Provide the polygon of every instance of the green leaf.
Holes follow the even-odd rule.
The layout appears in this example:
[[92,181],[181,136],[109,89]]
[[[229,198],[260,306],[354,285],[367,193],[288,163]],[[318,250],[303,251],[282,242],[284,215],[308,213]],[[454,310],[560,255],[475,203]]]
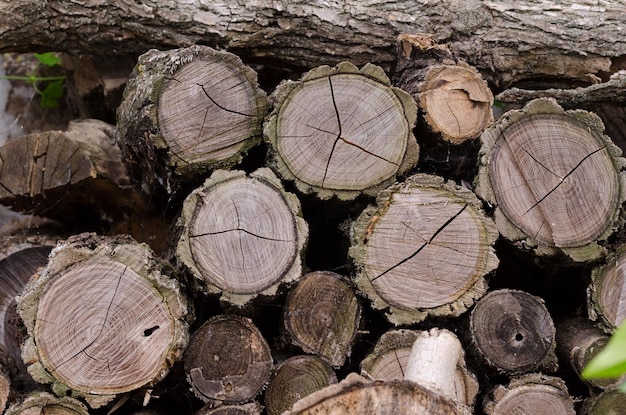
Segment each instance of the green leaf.
[[626,321],[620,325],[620,326],[613,334],[604,349],[589,362],[581,374],[584,379],[613,378],[619,377],[626,372]]
[[47,66],[52,67],[60,65],[62,59],[55,54],[51,52],[46,52],[48,53],[34,53],[35,58],[41,63]]
[[63,80],[59,80],[54,82],[49,83],[41,93],[41,97],[40,106],[43,108],[53,108],[58,106],[58,101],[63,95]]

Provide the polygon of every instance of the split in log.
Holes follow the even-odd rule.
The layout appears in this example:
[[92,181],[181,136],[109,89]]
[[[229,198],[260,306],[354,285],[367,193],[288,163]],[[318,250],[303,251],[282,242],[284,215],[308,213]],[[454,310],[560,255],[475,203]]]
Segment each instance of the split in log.
[[579,412],[582,415],[616,415],[626,413],[626,394],[619,390],[611,389],[589,397],[585,400]]
[[66,223],[84,223],[90,214],[103,222],[117,220],[139,210],[143,203],[140,197],[131,191],[130,179],[122,162],[122,156],[114,140],[115,128],[99,120],[72,121],[66,132],[54,131],[23,136],[0,147],[0,202],[18,211],[57,219]]
[[162,265],[153,255],[148,247],[123,236],[107,238],[89,234],[80,234],[62,242],[52,251],[48,264],[36,279],[32,279],[17,300],[18,311],[26,326],[29,336],[24,343],[22,356],[32,377],[40,383],[52,383],[52,390],[59,395],[83,396],[93,409],[110,402],[116,395],[154,384],[164,378],[170,368],[181,356],[188,339],[186,299],[182,295],[176,282],[162,273]]
[[256,73],[233,54],[202,46],[166,51],[151,50],[140,57],[126,86],[124,98],[117,111],[117,121],[121,145],[130,171],[145,192],[152,195],[175,192],[174,184],[182,177],[188,179],[201,175],[212,169],[230,167],[240,162],[245,152],[261,141],[263,119],[268,109],[266,94],[258,87]]
[[476,69],[461,61],[456,62],[447,47],[436,44],[434,35],[413,35],[403,34],[398,37],[398,55],[394,80],[395,85],[412,94],[416,100],[421,113],[430,130],[446,141],[456,144],[477,138],[493,120],[492,108],[493,96],[487,84]]
[[[405,379],[405,375],[412,348],[418,336],[423,336],[425,332],[403,329],[389,330],[380,337],[373,351],[360,363],[361,375],[372,380],[381,380],[385,381]],[[459,359],[453,379],[455,395],[453,399],[458,402],[470,407],[474,405],[479,386],[475,377],[467,370],[465,359]]]
[[588,302],[587,307],[590,319],[595,321],[599,321],[600,325],[606,332],[611,333],[626,319],[626,245],[622,245],[613,253],[608,257],[604,263],[595,267],[592,271],[592,280],[587,290],[588,296]]
[[195,415],[261,415],[262,409],[260,405],[255,402],[241,405],[226,405],[215,408],[210,404],[208,404],[196,413]]
[[417,111],[415,103],[407,93],[391,85],[387,76],[380,67],[370,64],[364,66],[361,70],[346,61],[335,67],[322,66],[305,73],[299,82],[288,81],[282,82],[270,97],[275,107],[264,126],[264,134],[272,149],[271,166],[285,179],[294,181],[299,190],[305,193],[315,192],[324,200],[336,195],[340,199],[347,200],[356,198],[361,192],[372,195],[394,182],[397,176],[405,174],[417,164],[419,149],[413,133]]
[[284,191],[281,183],[269,169],[263,168],[247,176],[243,171],[216,170],[202,187],[195,190],[186,198],[179,223],[183,230],[175,253],[178,260],[188,268],[195,277],[204,282],[209,293],[221,293],[222,300],[241,307],[259,294],[269,296],[275,294],[280,284],[294,281],[302,275],[301,256],[308,237],[308,227],[300,212],[300,203],[295,195]]
[[598,117],[585,111],[564,111],[553,99],[538,99],[527,104],[523,110],[507,112],[493,127],[485,131],[481,137],[483,145],[476,191],[479,196],[496,207],[495,214],[496,225],[503,236],[523,247],[533,249],[538,254],[553,255],[561,251],[576,261],[594,260],[605,253],[599,243],[605,240],[617,229],[622,202],[626,199],[623,168],[625,163],[620,151],[603,132],[604,128]]
[[194,393],[198,398],[213,405],[226,404],[242,404],[253,400],[268,383],[273,364],[269,346],[260,332],[250,319],[235,315],[218,315],[205,322],[192,336],[184,358],[184,367],[188,382],[191,386]]
[[470,415],[470,411],[466,407],[439,395],[411,381],[402,380],[380,381],[369,381],[351,372],[347,378],[338,384],[329,386],[302,399],[296,403],[291,411],[287,412],[283,415],[359,415],[366,414],[389,415],[440,414],[451,415]]
[[265,393],[265,404],[268,415],[279,415],[286,411],[291,409],[294,403],[303,398],[329,385],[337,383],[337,376],[331,367],[325,362],[318,357],[306,355],[292,357],[281,363],[276,370],[275,376],[270,383]]
[[3,415],[40,415],[44,414],[63,415],[88,415],[89,413],[85,405],[76,399],[69,397],[56,397],[46,392],[37,392],[28,396],[21,402],[10,406]]
[[[610,336],[606,334],[589,320],[585,318],[569,318],[556,323],[556,350],[559,355],[574,371],[579,377],[584,369],[592,358],[596,356],[607,345]],[[626,379],[626,377],[615,379],[585,379],[586,383],[598,389],[609,389],[618,386]]]
[[552,371],[557,370],[557,360],[555,354],[555,328],[551,317],[543,301],[539,298],[522,291],[507,289],[500,289],[489,293],[479,300],[470,315],[470,330],[471,340],[476,352],[482,361],[499,371],[509,374],[520,374],[537,370]]
[[351,286],[343,280],[340,275],[330,272],[317,271],[305,275],[290,292],[285,303],[284,320],[284,326],[292,342],[305,352],[317,355],[334,367],[339,368],[344,364],[346,357],[350,355],[351,348],[360,323],[361,309],[357,298]]
[[482,210],[481,203],[471,191],[435,176],[418,174],[381,192],[377,198],[377,205],[366,208],[354,224],[353,241],[349,252],[357,267],[356,285],[372,300],[375,309],[388,309],[387,318],[394,324],[409,324],[421,321],[429,315],[458,316],[464,312],[485,293],[487,286],[484,277],[499,265],[493,246],[498,236],[495,226]]
[[564,381],[559,378],[546,376],[541,374],[529,374],[511,381],[508,386],[498,386],[492,393],[492,398],[485,403],[484,411],[488,415],[531,414],[575,415],[574,402],[569,395]]

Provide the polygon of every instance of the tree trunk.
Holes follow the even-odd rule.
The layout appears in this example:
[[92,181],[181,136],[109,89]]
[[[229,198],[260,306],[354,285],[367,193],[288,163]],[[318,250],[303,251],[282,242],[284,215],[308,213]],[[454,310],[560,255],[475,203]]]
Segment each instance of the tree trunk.
[[360,323],[361,309],[359,302],[350,285],[344,281],[340,275],[330,272],[317,271],[305,275],[290,292],[285,304],[284,319],[285,328],[292,342],[305,352],[315,354],[334,367],[338,368],[342,366],[350,353],[353,341]]
[[492,393],[492,399],[487,401],[484,409],[487,415],[531,414],[576,415],[573,399],[569,395],[565,383],[559,378],[536,374],[529,374],[513,380],[506,386],[498,386]]
[[35,392],[28,396],[21,402],[10,406],[3,415],[39,415],[43,414],[66,415],[88,415],[89,413],[85,405],[76,399],[68,397],[56,397],[46,392]]
[[184,367],[187,379],[194,393],[199,399],[215,405],[224,404],[243,404],[255,399],[268,382],[272,368],[272,357],[267,342],[251,320],[237,315],[218,315],[207,321],[193,334],[184,358]]
[[522,111],[510,111],[482,135],[481,165],[477,181],[477,194],[496,207],[495,215],[497,228],[504,237],[522,247],[533,249],[537,254],[553,255],[562,252],[577,262],[598,259],[605,251],[598,243],[604,242],[617,228],[622,203],[626,197],[623,168],[625,164],[620,151],[603,132],[603,126],[598,117],[585,111],[565,111],[552,99],[539,99],[529,103]]
[[157,383],[166,375],[170,367],[182,354],[188,339],[186,316],[187,304],[176,282],[161,273],[162,265],[145,245],[138,244],[128,237],[121,236],[109,238],[99,237],[94,234],[80,234],[60,243],[51,254],[50,260],[37,279],[32,279],[17,300],[19,313],[27,328],[29,336],[23,345],[23,357],[33,378],[41,383],[52,383],[53,392],[62,395],[68,393],[85,398],[94,409],[107,403],[117,395]]
[[366,64],[360,71],[352,64],[344,62],[333,68],[323,66],[307,72],[298,82],[287,81],[280,84],[270,98],[273,102],[274,109],[264,126],[264,133],[273,150],[271,164],[280,174],[283,179],[295,181],[297,188],[304,193],[316,192],[321,199],[328,199],[335,196],[343,200],[355,199],[361,192],[374,196],[378,191],[394,182],[397,176],[405,174],[417,164],[419,150],[412,131],[416,120],[416,106],[412,98],[405,92],[390,85],[389,79],[380,67]]
[[592,280],[587,290],[588,296],[588,311],[591,319],[598,322],[601,328],[608,333],[612,333],[626,318],[626,299],[624,295],[626,288],[626,274],[624,268],[624,263],[626,263],[626,245],[622,245],[604,261],[604,263],[597,266],[592,270]]
[[519,374],[541,370],[552,372],[557,369],[557,362],[555,354],[555,328],[550,315],[543,301],[539,298],[522,291],[507,289],[499,289],[491,292],[478,301],[470,316],[470,329],[471,341],[475,351],[482,361],[498,371],[509,374]]
[[256,73],[244,65],[238,57],[232,54],[201,46],[165,51],[151,50],[141,56],[127,84],[122,102],[117,113],[117,121],[122,149],[130,171],[145,193],[155,195],[176,193],[176,183],[187,183],[213,169],[231,167],[241,161],[243,153],[260,142],[262,131],[262,122],[268,107],[266,95],[258,86]]
[[265,404],[268,415],[279,415],[286,411],[291,409],[294,403],[303,398],[329,385],[337,383],[337,376],[331,367],[319,357],[307,355],[301,355],[292,357],[283,362],[276,370],[275,374],[265,393]]
[[195,277],[204,282],[209,293],[220,293],[223,300],[241,307],[258,295],[274,295],[280,284],[291,282],[300,277],[302,270],[301,257],[308,235],[308,226],[300,216],[300,203],[296,196],[283,190],[282,184],[269,169],[263,168],[247,176],[241,171],[218,170],[199,188],[190,194],[185,201],[179,223],[182,227],[182,234],[178,242],[176,255],[179,261],[187,267]]
[[335,64],[348,58],[358,65],[371,62],[389,67],[395,58],[394,48],[396,37],[402,33],[434,33],[439,44],[447,43],[453,54],[479,69],[492,83],[505,84],[518,80],[556,78],[587,81],[590,75],[601,76],[619,66],[626,51],[626,40],[618,36],[625,20],[621,1],[604,2],[600,7],[593,1],[566,1],[549,7],[529,0],[512,3],[491,2],[483,0],[449,1],[434,4],[415,1],[365,4],[357,0],[321,4],[280,0],[272,3],[239,1],[225,6],[200,1],[152,0],[144,2],[102,0],[95,2],[62,0],[54,2],[23,0],[3,0],[0,4],[2,19],[0,51],[67,51],[73,54],[106,55],[112,51],[142,53],[152,47],[167,48],[203,44],[221,47],[252,60],[272,61],[276,67],[312,68],[323,63]]
[[376,206],[371,206],[364,210],[355,223],[354,236],[350,253],[357,267],[356,283],[361,291],[371,298],[376,309],[389,309],[387,317],[394,324],[409,324],[421,321],[429,315],[458,316],[464,312],[485,293],[487,286],[484,277],[497,267],[498,261],[492,246],[497,238],[497,233],[493,224],[485,215],[478,200],[471,191],[434,176],[418,174],[409,178],[403,183],[392,186],[379,194]]

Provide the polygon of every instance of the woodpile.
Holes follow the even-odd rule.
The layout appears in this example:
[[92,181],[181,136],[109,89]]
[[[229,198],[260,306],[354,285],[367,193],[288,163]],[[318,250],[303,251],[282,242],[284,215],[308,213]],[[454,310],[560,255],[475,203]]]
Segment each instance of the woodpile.
[[626,405],[615,392],[618,381],[581,381],[579,373],[624,318],[624,214],[626,162],[618,145],[605,133],[602,119],[590,111],[565,109],[553,98],[537,98],[493,121],[493,94],[480,71],[432,35],[400,35],[394,74],[372,63],[358,66],[346,61],[316,67],[267,87],[253,68],[231,53],[197,45],[164,51],[153,49],[139,56],[117,109],[116,127],[94,119],[72,123],[68,130],[27,135],[0,147],[0,202],[22,212],[50,219],[0,229],[4,239],[0,247],[0,412],[16,413],[103,414],[432,414],[589,413]]

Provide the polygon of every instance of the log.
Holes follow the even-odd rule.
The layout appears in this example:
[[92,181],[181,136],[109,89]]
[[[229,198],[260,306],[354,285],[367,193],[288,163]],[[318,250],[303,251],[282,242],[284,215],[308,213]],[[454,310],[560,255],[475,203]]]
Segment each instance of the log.
[[88,415],[89,413],[86,406],[78,400],[67,396],[62,397],[58,397],[46,392],[35,392],[30,395],[20,402],[12,405],[4,413],[4,415],[39,415],[43,414],[66,415]]
[[564,381],[560,378],[547,376],[540,374],[530,374],[511,380],[508,386],[498,385],[492,393],[491,399],[487,400],[483,410],[488,415],[533,414],[575,415],[574,402],[569,395]]
[[215,408],[214,409],[209,403],[194,415],[261,415],[262,411],[261,406],[255,402],[241,405],[226,405]]
[[258,295],[270,296],[275,294],[280,285],[292,282],[301,276],[302,264],[301,256],[308,237],[308,227],[300,212],[300,203],[295,195],[284,191],[281,183],[269,169],[263,168],[247,176],[243,171],[216,170],[200,188],[193,191],[185,200],[179,222],[181,234],[176,251],[176,258],[201,282],[208,293],[221,294],[221,300],[242,307]]
[[591,396],[585,399],[579,411],[580,415],[615,415],[623,413],[626,411],[626,395],[619,390],[613,388]]
[[283,179],[295,182],[297,188],[304,193],[315,192],[322,200],[336,196],[342,200],[352,200],[362,193],[374,195],[383,188],[394,182],[397,176],[405,174],[416,165],[419,151],[413,132],[416,119],[416,107],[412,98],[405,92],[391,85],[389,78],[380,67],[370,64],[366,65],[360,70],[350,62],[343,62],[335,67],[321,66],[308,72],[297,82],[285,81],[278,85],[270,98],[274,107],[264,126],[265,139],[271,146],[270,166],[280,174]]
[[592,278],[587,290],[587,309],[591,320],[597,321],[601,328],[608,333],[612,333],[626,318],[626,299],[624,295],[626,292],[626,274],[624,270],[624,265],[626,262],[626,245],[621,245],[612,253],[606,258],[605,262],[596,266],[592,271]]
[[52,384],[52,390],[59,395],[71,394],[85,399],[93,409],[109,402],[117,395],[155,384],[165,377],[170,367],[180,358],[188,340],[187,303],[176,281],[163,274],[163,265],[144,244],[138,244],[128,236],[104,237],[86,233],[71,237],[59,243],[51,253],[47,266],[31,280],[17,300],[18,311],[28,331],[28,337],[22,347],[22,355],[30,373],[37,382]]
[[411,381],[402,380],[382,381],[368,381],[354,373],[350,373],[340,384],[329,386],[302,399],[295,404],[292,410],[284,413],[284,415],[349,415],[366,414],[389,415],[437,414],[448,415],[467,415],[471,413],[467,408],[435,393]]
[[347,357],[350,356],[351,348],[360,323],[361,309],[359,302],[352,288],[340,275],[331,272],[317,271],[305,274],[290,292],[285,303],[284,320],[284,326],[292,342],[305,352],[315,354],[335,368],[343,366]]
[[625,199],[623,166],[625,161],[621,156],[621,151],[603,132],[604,128],[598,116],[584,111],[564,111],[553,99],[538,99],[529,103],[521,110],[509,111],[481,136],[482,145],[476,191],[479,196],[495,207],[495,221],[500,233],[521,248],[529,249],[540,255],[554,256],[561,253],[575,261],[588,261],[598,259],[605,251],[601,245],[621,224],[619,217],[622,203]]
[[184,369],[189,383],[196,397],[213,405],[230,404],[242,404],[253,400],[268,383],[273,364],[271,353],[266,340],[250,319],[235,315],[217,315],[205,322],[193,333],[184,357]]
[[418,104],[420,113],[429,129],[443,140],[456,145],[477,138],[489,124],[493,122],[492,106],[494,98],[487,84],[476,69],[461,60],[456,60],[446,46],[437,44],[434,35],[423,34],[419,35],[402,34],[398,38],[398,56],[393,80],[393,84],[412,94]]
[[169,51],[151,50],[140,57],[126,85],[124,98],[117,111],[117,122],[121,145],[129,170],[144,192],[153,195],[171,194],[177,191],[176,184],[182,180],[190,180],[218,168],[229,168],[240,162],[247,150],[261,142],[262,122],[268,108],[266,94],[258,86],[256,73],[233,54],[203,46],[193,46]]
[[583,380],[589,385],[598,389],[610,389],[619,386],[626,378],[626,377],[615,379],[583,379],[580,375],[591,359],[599,353],[606,345],[609,339],[609,335],[605,334],[602,330],[593,324],[589,319],[572,317],[556,322],[556,351],[560,358],[575,372],[577,376]]
[[300,355],[291,357],[279,365],[276,370],[273,378],[265,392],[265,404],[268,415],[279,415],[288,410],[290,410],[295,402],[327,386],[337,383],[337,376],[331,367],[319,357],[307,355]]
[[4,16],[0,40],[0,52],[17,51],[66,51],[72,54],[102,55],[125,52],[140,54],[154,47],[162,49],[200,44],[211,45],[226,49],[250,60],[273,62],[272,67],[312,68],[324,63],[335,64],[348,58],[358,65],[370,62],[390,67],[395,58],[394,48],[396,37],[401,33],[434,33],[439,44],[446,43],[454,54],[480,70],[490,82],[501,85],[524,79],[571,79],[589,82],[590,75],[600,76],[610,71],[626,53],[626,41],[615,35],[625,25],[621,1],[609,1],[599,5],[593,0],[568,1],[549,6],[529,0],[508,3],[474,0],[433,4],[416,1],[402,2],[366,3],[356,0],[331,3],[276,1],[270,4],[263,2],[237,2],[226,6],[198,1],[149,0],[141,4],[128,0],[102,0],[96,4],[83,0],[61,0],[53,4],[40,0],[5,0],[0,3],[0,15]]
[[[361,375],[370,380],[380,380],[387,381],[404,379],[412,349],[418,337],[428,337],[428,332],[403,329],[396,329],[385,332],[377,342],[373,350],[360,364]],[[479,386],[476,378],[467,368],[465,359],[458,359],[453,379],[455,395],[452,399],[469,407],[474,405]]]
[[0,345],[0,413],[3,413],[9,401],[10,396],[13,393],[12,372],[16,372],[14,368],[15,363],[9,353],[5,350],[4,346]]
[[436,176],[417,174],[398,184],[392,186],[380,193],[377,198],[377,205],[366,208],[354,224],[352,245],[349,252],[357,268],[356,283],[360,291],[372,300],[374,309],[387,309],[386,316],[395,325],[419,322],[428,316],[459,316],[486,292],[487,286],[484,277],[497,267],[498,261],[492,246],[498,236],[493,223],[486,217],[476,196],[469,190]]
[[479,300],[470,315],[470,334],[473,347],[480,360],[500,372],[513,375],[542,370],[548,372],[557,371],[557,361],[555,353],[555,329],[551,316],[542,299],[523,291],[508,289],[500,289],[492,291]]
[[122,162],[121,154],[114,141],[115,127],[98,120],[72,121],[66,132],[54,131],[31,134],[9,142],[0,147],[0,202],[18,211],[52,218],[76,226],[92,222],[109,224],[121,220],[140,210],[143,202],[139,196],[131,191],[130,179]]

